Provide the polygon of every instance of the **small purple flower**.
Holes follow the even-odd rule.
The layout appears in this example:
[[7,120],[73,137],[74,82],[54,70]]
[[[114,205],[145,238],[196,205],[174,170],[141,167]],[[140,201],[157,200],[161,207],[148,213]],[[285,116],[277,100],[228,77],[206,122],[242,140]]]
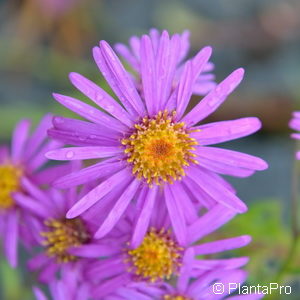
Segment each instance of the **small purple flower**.
[[[88,283],[83,280],[81,275],[82,271],[78,266],[70,266],[70,265],[65,268],[60,280],[55,279],[50,282],[49,287],[51,295],[51,299],[56,300],[86,300],[90,299],[89,292],[89,287]],[[48,299],[42,291],[38,288],[34,286],[33,290],[36,300],[46,300]]]
[[[19,201],[25,203],[35,218],[32,218],[30,223],[27,224],[31,229],[35,239],[36,245],[39,245],[39,253],[29,260],[28,266],[30,270],[40,270],[38,279],[42,282],[50,282],[55,279],[55,275],[60,272],[67,273],[65,269],[76,268],[83,268],[86,263],[86,259],[82,259],[72,252],[82,245],[89,247],[90,251],[93,251],[93,258],[95,253],[101,253],[106,251],[113,245],[101,243],[101,240],[94,240],[93,236],[97,228],[93,221],[93,216],[91,217],[87,211],[79,217],[72,219],[66,219],[65,216],[70,207],[77,201],[78,197],[87,192],[88,186],[85,186],[78,194],[75,188],[63,191],[52,188],[45,191],[33,186],[28,191],[28,195],[17,195]],[[35,247],[32,252],[36,253]]]
[[[172,57],[176,61],[170,63],[175,63],[175,73],[173,85],[175,88],[178,83],[180,76],[183,71],[184,61],[185,60],[190,48],[189,38],[190,34],[188,30],[184,31],[179,37],[179,44],[177,40],[178,37],[171,39],[171,43],[175,43],[178,48],[174,50],[172,48],[168,48],[168,35],[165,30],[162,34],[156,29],[151,29],[149,34],[153,47],[154,54],[160,51],[177,51],[177,56]],[[115,48],[119,55],[121,55],[137,74],[141,74],[140,50],[141,46],[141,41],[142,39],[136,36],[132,36],[129,40],[129,47],[120,43],[116,44]],[[206,73],[213,70],[214,66],[210,61],[204,65],[202,72],[196,80],[193,87],[193,94],[200,95],[204,95],[206,94],[215,87],[214,75],[210,73]],[[141,78],[137,78],[136,87],[141,89]],[[171,61],[161,61],[162,64],[167,64]],[[159,47],[163,42],[164,46]],[[165,58],[167,58],[167,53],[165,53]],[[174,42],[175,38],[177,42]]]
[[0,221],[1,235],[3,238],[4,251],[9,262],[14,268],[17,264],[17,247],[19,235],[23,236],[25,242],[30,240],[28,229],[23,225],[23,221],[30,216],[26,207],[16,197],[17,194],[24,195],[27,193],[28,185],[27,183],[29,178],[35,184],[46,184],[53,180],[53,174],[63,167],[50,168],[42,171],[41,168],[48,161],[45,156],[45,153],[50,150],[62,145],[62,144],[55,141],[47,141],[47,130],[50,126],[52,116],[46,115],[42,120],[31,136],[29,136],[30,124],[29,120],[23,120],[18,123],[13,133],[12,139],[11,150],[9,151],[8,147],[4,146],[0,147]]
[[[256,118],[244,118],[236,120],[212,123],[196,126],[201,121],[216,110],[241,81],[244,73],[243,69],[236,70],[212,90],[190,111],[186,112],[193,89],[211,54],[211,47],[205,47],[193,58],[185,63],[179,79],[175,87],[177,59],[181,40],[179,35],[168,36],[164,31],[159,41],[157,52],[154,51],[153,40],[145,34],[140,40],[140,67],[142,86],[141,95],[137,90],[131,76],[126,71],[112,49],[105,41],[101,41],[99,46],[93,49],[94,58],[100,70],[121,103],[121,105],[96,84],[76,73],[70,73],[70,79],[74,86],[108,113],[70,97],[54,93],[55,100],[91,122],[58,117],[53,118],[53,128],[49,131],[49,135],[77,147],[64,148],[48,152],[46,157],[56,160],[104,159],[93,165],[68,175],[56,181],[55,186],[62,188],[83,184],[99,178],[102,182],[82,198],[68,211],[67,218],[76,218],[106,196],[114,194],[110,199],[110,209],[96,234],[96,238],[101,238],[111,231],[124,213],[132,199],[143,197],[144,204],[137,214],[137,223],[143,223],[144,234],[151,219],[152,210],[158,201],[165,204],[176,236],[181,243],[186,239],[187,224],[191,222],[189,214],[196,216],[194,204],[199,203],[207,207],[220,203],[236,212],[245,212],[248,208],[237,196],[229,184],[216,173],[241,177],[251,176],[256,170],[263,170],[267,168],[267,164],[259,158],[238,152],[207,146],[246,136],[258,130],[262,123]],[[137,230],[142,231],[141,226],[137,226]],[[145,194],[140,193],[145,188]]]
[[[137,237],[131,236],[135,226],[134,221],[134,215],[139,208],[130,207],[129,213],[119,223],[103,240],[116,241],[116,247],[111,250],[111,254],[94,252],[95,258],[102,256],[100,260],[92,261],[87,268],[84,276],[92,286],[92,297],[98,299],[109,299],[113,294],[121,292],[125,288],[135,283],[144,283],[150,286],[154,283],[159,285],[179,275],[186,281],[186,272],[195,279],[212,270],[225,271],[236,269],[248,263],[248,257],[233,258],[207,259],[200,256],[218,253],[245,246],[252,240],[248,235],[216,241],[199,243],[200,240],[223,225],[236,215],[233,211],[221,205],[217,205],[200,217],[187,228],[186,243],[180,243],[176,238],[171,230],[171,225],[167,215],[167,209],[162,203],[151,219],[150,228],[145,234],[140,236],[142,240],[138,247],[133,247],[133,242]],[[85,256],[87,252],[89,257],[93,256],[87,245],[76,249],[76,254]],[[139,226],[144,226],[141,222]]]
[[[300,131],[300,112],[294,112],[291,121],[289,123],[289,127],[294,130],[299,131]],[[300,140],[300,133],[295,133],[291,134],[292,138],[299,140]],[[299,150],[296,154],[296,157],[299,161],[300,159],[300,152]]]

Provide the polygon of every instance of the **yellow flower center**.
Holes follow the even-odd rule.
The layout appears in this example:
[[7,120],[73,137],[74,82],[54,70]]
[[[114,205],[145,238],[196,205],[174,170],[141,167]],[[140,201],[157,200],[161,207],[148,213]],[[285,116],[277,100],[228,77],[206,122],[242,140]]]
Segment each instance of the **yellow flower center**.
[[52,219],[45,221],[45,225],[49,228],[49,231],[42,232],[41,234],[45,239],[43,245],[47,247],[47,254],[56,258],[59,263],[74,261],[78,258],[67,252],[70,247],[79,246],[87,242],[90,237],[85,228],[83,222],[78,218],[74,219],[64,219],[60,220]]
[[8,164],[6,165],[0,165],[0,209],[7,209],[13,206],[14,205],[14,201],[11,195],[12,192],[15,192],[20,191],[21,187],[20,186],[20,178],[22,174],[22,172],[21,168]]
[[126,261],[130,263],[130,267],[129,271],[133,272],[144,279],[153,282],[158,280],[169,279],[172,275],[177,273],[181,263],[183,249],[178,246],[176,242],[174,242],[170,236],[169,232],[165,232],[163,229],[157,232],[153,227],[144,238],[140,246],[135,249],[127,251],[129,257]]
[[195,130],[188,130],[183,122],[177,123],[175,120],[176,112],[169,113],[166,111],[160,112],[154,118],[145,117],[140,123],[135,125],[134,132],[128,138],[124,138],[121,142],[125,147],[125,154],[128,156],[127,161],[133,165],[133,172],[139,179],[144,178],[150,186],[154,183],[158,185],[163,182],[167,182],[171,183],[175,180],[180,180],[185,174],[185,167],[190,165],[190,163],[198,163],[192,158],[196,156],[192,151],[196,149],[193,147],[199,143],[189,135]]
[[191,300],[193,299],[189,298],[179,295],[164,295],[163,300]]

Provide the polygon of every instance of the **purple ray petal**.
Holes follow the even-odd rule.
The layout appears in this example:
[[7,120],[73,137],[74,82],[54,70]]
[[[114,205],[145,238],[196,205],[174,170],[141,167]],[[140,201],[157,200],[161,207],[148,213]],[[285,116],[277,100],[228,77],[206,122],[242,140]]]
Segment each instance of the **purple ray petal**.
[[229,165],[235,166],[241,168],[246,168],[252,170],[265,170],[268,166],[265,161],[257,157],[247,154],[230,150],[220,148],[208,147],[197,147],[196,153],[200,156],[206,158],[210,160],[215,161]]
[[185,222],[184,215],[178,204],[178,201],[177,196],[175,199],[172,189],[169,185],[165,185],[164,189],[165,201],[168,211],[171,222],[177,239],[180,245],[186,245],[187,241],[187,230]]
[[155,184],[155,186],[148,190],[147,197],[146,195],[145,200],[141,211],[137,219],[131,241],[131,247],[134,248],[138,247],[139,245],[142,241],[147,230],[149,225],[150,219],[153,209],[157,195],[158,189],[158,188]]
[[200,131],[192,134],[193,137],[197,139],[200,145],[210,145],[224,142],[240,138],[251,134],[255,132],[261,128],[261,123],[258,118],[252,117],[247,118],[243,118],[234,120],[211,123],[196,127],[194,128]]
[[19,216],[17,212],[18,211],[13,210],[7,215],[5,236],[4,237],[4,247],[6,256],[9,263],[11,267],[15,268],[17,266],[18,260],[17,252],[18,236],[18,232],[19,226],[18,224],[19,220]]
[[[191,171],[188,176],[193,180],[208,194],[216,201],[240,213],[247,211],[247,207],[240,199],[217,180],[211,174],[211,172],[205,170],[200,167],[194,167],[190,166]],[[193,173],[193,176],[190,175]]]
[[124,168],[124,162],[120,161],[114,161],[110,162],[106,161],[102,161],[104,162],[97,163],[91,166],[85,168],[81,170],[73,172],[62,177],[56,180],[53,184],[55,187],[64,188],[68,188],[74,186],[80,185],[104,177],[109,176],[118,171],[122,168]]
[[243,236],[242,236],[231,238],[216,241],[204,243],[199,245],[194,246],[195,251],[196,255],[204,255],[217,253],[226,251],[246,246],[247,244],[251,242],[251,238],[249,235],[245,235]]
[[238,85],[242,79],[245,71],[241,68],[236,70],[232,73],[224,80],[213,90],[198,103],[182,120],[184,122],[189,126],[191,126],[199,122],[212,113],[224,102],[226,98]]
[[95,188],[82,198],[69,210],[67,214],[67,218],[74,218],[78,216],[92,206],[113,189],[121,182],[132,176],[132,175],[129,170],[125,169],[124,169],[110,177]]
[[147,110],[150,116],[152,116],[158,112],[155,109],[155,102],[159,102],[156,85],[157,85],[156,70],[155,60],[153,46],[150,38],[146,35],[144,35],[141,40],[140,52],[141,58],[140,62],[141,68],[141,78],[143,87],[143,91]]
[[26,150],[25,157],[28,158],[35,154],[35,153],[47,137],[47,131],[51,126],[52,115],[50,114],[46,114],[42,119],[38,126],[28,140],[26,144]]
[[94,238],[99,238],[99,239],[103,237],[112,230],[115,225],[121,217],[125,211],[132,199],[136,193],[141,183],[136,179],[134,179],[128,187],[116,202],[115,204],[96,233]]
[[104,127],[109,131],[114,130],[112,131],[122,132],[126,131],[127,127],[119,121],[114,118],[87,104],[74,98],[54,93],[53,96],[58,102],[72,111],[92,122],[94,122]]
[[185,66],[178,85],[176,93],[176,99],[177,105],[176,111],[179,120],[181,118],[185,111],[190,99],[193,92],[193,87],[196,81],[203,69],[205,65],[208,61],[211,55],[212,51],[211,47],[205,47],[191,60],[193,61],[188,61]]
[[30,127],[30,121],[28,120],[21,120],[16,126],[13,133],[12,140],[11,149],[11,153],[12,159],[14,163],[19,163],[20,160],[23,155],[24,151],[24,147],[27,140]]
[[[206,214],[202,216],[188,228],[188,235],[189,244],[193,243],[197,241],[203,237],[216,230],[223,225],[233,218],[237,213],[222,205],[216,205],[206,213]],[[209,224],[209,226],[206,225]]]
[[88,147],[72,147],[57,149],[46,153],[46,157],[49,159],[56,160],[81,160],[101,158],[111,157],[123,153],[123,149],[120,147],[108,147],[94,146]]
[[115,244],[113,248],[109,245],[108,245],[86,244],[88,245],[83,245],[76,247],[70,248],[67,252],[73,255],[88,258],[95,258],[107,256],[110,256],[118,253],[121,249],[115,246]]
[[100,87],[93,82],[79,74],[74,72],[69,75],[70,80],[74,86],[84,94],[98,105],[124,124],[130,127],[132,126],[131,116],[124,110],[122,106],[117,103],[113,98]]

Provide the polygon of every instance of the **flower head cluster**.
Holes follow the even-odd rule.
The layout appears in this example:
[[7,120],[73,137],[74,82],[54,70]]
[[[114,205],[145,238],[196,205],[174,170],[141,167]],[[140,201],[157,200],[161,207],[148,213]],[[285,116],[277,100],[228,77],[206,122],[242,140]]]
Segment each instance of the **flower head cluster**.
[[[209,61],[212,50],[206,46],[192,58],[185,60],[189,45],[187,32],[171,36],[165,31],[150,30],[149,35],[129,39],[130,47],[118,44],[115,49],[131,65],[132,73],[127,71],[114,51],[105,40],[92,50],[95,62],[114,93],[116,99],[90,80],[76,73],[69,74],[72,84],[100,108],[93,106],[68,96],[53,94],[57,101],[86,120],[73,119],[57,116],[52,118],[52,128],[47,115],[31,137],[27,137],[28,125],[25,121],[18,125],[13,138],[12,155],[8,156],[4,148],[0,152],[0,195],[1,223],[11,233],[4,236],[6,249],[16,249],[18,224],[24,225],[21,241],[26,244],[31,255],[27,268],[38,271],[38,280],[49,285],[53,299],[81,299],[110,300],[115,299],[200,300],[228,296],[228,291],[219,297],[212,294],[212,284],[216,281],[225,282],[231,279],[242,283],[247,275],[239,269],[247,263],[247,257],[231,258],[210,256],[247,245],[251,238],[246,235],[209,242],[201,240],[238,214],[246,212],[247,207],[238,197],[234,189],[221,175],[246,177],[268,166],[261,158],[211,145],[251,135],[261,127],[260,121],[254,117],[205,124],[201,122],[221,105],[242,80],[244,71],[239,68],[218,84],[213,82],[212,65]],[[40,172],[35,172],[47,159],[70,162],[66,165],[47,168]],[[189,103],[192,95],[203,95],[196,107],[190,108]],[[35,287],[34,292],[38,300],[46,298],[39,288]],[[16,263],[16,254],[8,250],[7,254],[12,263]],[[46,130],[52,141],[45,144]],[[22,215],[20,224],[17,219]]]

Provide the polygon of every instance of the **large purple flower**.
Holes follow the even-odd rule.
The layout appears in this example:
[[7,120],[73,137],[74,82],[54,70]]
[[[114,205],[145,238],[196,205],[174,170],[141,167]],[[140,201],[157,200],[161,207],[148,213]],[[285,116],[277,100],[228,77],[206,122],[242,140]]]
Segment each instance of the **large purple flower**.
[[27,229],[24,223],[30,216],[27,212],[26,204],[16,198],[16,194],[26,194],[28,189],[28,179],[37,184],[46,184],[53,180],[53,175],[63,168],[61,167],[50,168],[43,170],[40,169],[47,161],[44,153],[62,144],[55,141],[47,142],[47,130],[51,124],[51,115],[46,115],[31,136],[29,136],[30,124],[29,120],[23,120],[18,123],[13,133],[12,139],[11,150],[5,146],[0,147],[0,228],[3,239],[3,243],[6,256],[11,266],[15,267],[17,264],[17,247],[19,233],[24,237],[24,242],[29,241],[30,237]]
[[[294,112],[293,115],[293,117],[289,123],[289,127],[292,129],[297,130],[295,131],[300,131],[300,112]],[[292,138],[299,140],[300,140],[300,133],[295,133],[291,134]],[[296,157],[299,161],[300,159],[300,152],[299,150],[296,154]]]
[[253,156],[225,149],[210,147],[208,145],[220,143],[248,135],[258,130],[262,123],[256,118],[244,118],[236,120],[219,122],[196,126],[202,120],[217,109],[241,81],[244,73],[243,69],[236,70],[210,92],[190,111],[186,111],[195,83],[211,55],[211,48],[207,47],[203,49],[193,58],[185,63],[177,85],[173,86],[176,74],[177,58],[181,39],[179,35],[173,35],[170,39],[166,32],[160,38],[157,52],[154,52],[153,42],[149,36],[145,35],[140,40],[140,67],[142,86],[142,93],[138,92],[133,81],[112,49],[105,41],[101,41],[99,46],[93,49],[94,58],[100,70],[121,103],[117,102],[101,88],[79,74],[71,73],[70,80],[79,90],[108,113],[106,113],[76,99],[58,94],[54,94],[55,99],[63,105],[91,122],[57,117],[53,119],[54,128],[49,131],[50,136],[76,146],[48,152],[47,157],[51,159],[64,160],[105,159],[96,164],[57,180],[55,185],[64,188],[85,183],[95,179],[102,179],[101,183],[75,204],[67,213],[67,218],[75,218],[91,207],[105,196],[111,194],[117,189],[119,193],[111,199],[112,203],[111,208],[96,234],[98,239],[110,232],[123,214],[132,199],[137,198],[142,188],[147,190],[142,209],[137,215],[138,222],[143,222],[145,229],[148,225],[153,207],[157,201],[165,203],[176,237],[181,241],[185,238],[188,219],[185,215],[188,207],[192,208],[195,201],[207,205],[217,202],[239,213],[247,211],[246,205],[237,197],[232,189],[217,173],[242,177],[249,176],[257,170],[267,169],[267,164],[262,160]]
[[[141,38],[134,36],[129,39],[129,47],[120,43],[116,44],[115,49],[127,62],[137,74],[136,83],[137,88],[141,88],[141,79],[138,74],[141,74],[140,50],[141,46]],[[177,55],[171,58],[175,60],[175,74],[173,78],[173,86],[176,87],[183,69],[184,61],[189,51],[190,46],[189,39],[190,33],[186,29],[179,37],[179,44],[176,36]],[[193,86],[193,94],[204,95],[210,91],[216,85],[214,81],[214,75],[208,72],[213,70],[214,66],[210,61],[204,65],[202,72],[196,80]],[[151,29],[149,34],[153,47],[153,52],[159,55],[157,51],[174,51],[174,49],[168,47],[168,33],[164,30],[162,34],[156,29]],[[167,53],[164,53],[164,57],[167,57]],[[159,63],[170,63],[162,61]]]
[[[149,284],[154,283],[161,284],[173,278],[179,274],[189,273],[194,279],[212,270],[226,271],[241,267],[248,262],[248,257],[232,258],[208,259],[205,256],[245,246],[252,240],[248,235],[216,241],[199,243],[199,240],[205,237],[235,216],[235,212],[219,204],[197,219],[187,228],[186,242],[178,242],[172,231],[165,204],[158,206],[150,222],[150,229],[146,231],[144,237],[135,235],[131,238],[132,232],[135,227],[134,221],[136,212],[139,208],[139,203],[136,208],[131,206],[126,216],[122,218],[118,224],[102,241],[117,241],[110,254],[94,251],[94,258],[101,256],[100,260],[92,261],[86,269],[84,277],[93,286],[92,297],[98,299],[107,299],[116,292],[135,283],[142,283]],[[91,247],[84,245],[73,250],[77,255],[90,258],[93,256]],[[135,240],[141,238],[140,246],[134,247]],[[144,227],[144,223],[140,222],[139,226]]]

